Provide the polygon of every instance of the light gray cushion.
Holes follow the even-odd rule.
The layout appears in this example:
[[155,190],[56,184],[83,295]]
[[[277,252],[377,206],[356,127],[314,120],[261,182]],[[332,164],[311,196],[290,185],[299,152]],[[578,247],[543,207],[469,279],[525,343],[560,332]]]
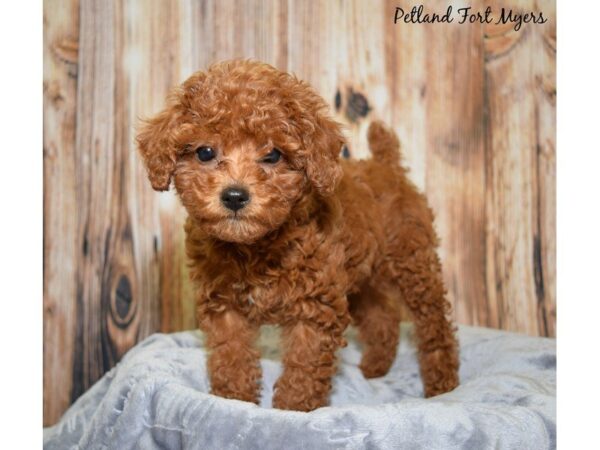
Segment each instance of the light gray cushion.
[[340,351],[340,368],[335,380],[330,406],[308,413],[271,410],[272,387],[281,370],[277,330],[267,327],[259,341],[263,352],[263,390],[261,406],[210,395],[201,333],[154,334],[130,350],[119,364],[109,372],[71,407],[57,425],[44,430],[45,449],[87,448],[134,449],[184,448],[189,449],[381,449],[474,449],[556,448],[556,357],[554,339],[538,338],[481,328],[460,327],[458,335],[461,347],[461,384],[454,392],[424,400],[410,324],[401,324],[401,341],[397,359],[387,376],[366,381],[358,368],[361,345],[354,339],[355,330],[349,332],[349,345]]

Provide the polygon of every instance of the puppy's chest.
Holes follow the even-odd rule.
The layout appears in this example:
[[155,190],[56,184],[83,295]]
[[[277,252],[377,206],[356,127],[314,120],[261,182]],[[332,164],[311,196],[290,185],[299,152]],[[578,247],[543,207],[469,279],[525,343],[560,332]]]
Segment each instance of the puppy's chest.
[[247,317],[253,317],[262,321],[275,322],[278,320],[278,316],[282,314],[286,305],[286,300],[282,295],[278,280],[262,280],[262,282],[252,284],[242,281],[237,281],[232,283],[231,287],[234,293],[233,300],[237,309],[244,313]]
[[303,238],[287,242],[268,252],[232,252],[224,254],[212,254],[213,258],[207,258],[198,266],[197,277],[200,289],[204,291],[200,297],[210,309],[219,310],[226,304],[230,305],[252,320],[263,323],[280,323],[286,316],[302,313],[304,304],[312,302],[326,303],[333,298],[338,298],[347,292],[347,279],[344,266],[344,248],[341,242],[330,242],[306,233]]

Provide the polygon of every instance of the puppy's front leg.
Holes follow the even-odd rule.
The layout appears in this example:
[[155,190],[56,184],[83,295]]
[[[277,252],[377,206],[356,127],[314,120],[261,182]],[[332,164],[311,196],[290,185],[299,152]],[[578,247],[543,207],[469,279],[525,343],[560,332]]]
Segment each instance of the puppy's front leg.
[[258,333],[258,327],[249,323],[247,319],[236,311],[232,310],[227,310],[223,312],[212,312],[201,318],[200,325],[207,337],[207,346],[210,352],[208,359],[208,370],[211,383],[211,393],[222,397],[258,403],[259,399],[261,374],[260,361],[260,354],[253,345]]
[[310,411],[327,404],[331,387],[331,379],[335,372],[335,351],[342,341],[334,332],[319,327],[318,325],[306,322],[298,322],[293,325],[286,326],[283,332],[284,354],[283,359],[284,369],[282,374],[275,385],[275,393],[273,399],[273,406],[280,409],[304,411]]

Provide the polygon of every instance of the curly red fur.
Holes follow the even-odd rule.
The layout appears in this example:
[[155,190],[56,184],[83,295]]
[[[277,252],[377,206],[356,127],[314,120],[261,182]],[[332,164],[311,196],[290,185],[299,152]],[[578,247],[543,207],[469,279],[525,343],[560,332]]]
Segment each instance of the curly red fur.
[[[368,131],[373,160],[340,162],[337,158],[344,141],[338,124],[328,116],[325,102],[305,83],[266,64],[250,61],[231,61],[211,66],[207,71],[194,74],[170,95],[167,108],[143,126],[137,139],[153,188],[167,190],[171,180],[188,212],[186,244],[193,279],[197,286],[197,315],[200,328],[207,334],[208,368],[214,394],[258,403],[260,376],[259,354],[254,345],[260,324],[278,324],[283,328],[284,370],[275,386],[274,407],[308,411],[327,404],[336,365],[335,351],[345,344],[343,333],[353,319],[366,346],[360,367],[366,377],[384,376],[394,360],[398,339],[398,301],[404,301],[414,318],[421,371],[426,397],[449,391],[458,385],[458,351],[443,285],[431,210],[400,165],[399,143],[395,134],[376,121]],[[229,186],[242,186],[250,193],[250,202],[234,213],[220,202],[221,191]],[[196,148],[209,145],[217,153],[213,160],[202,162],[196,158]],[[263,157],[275,147],[283,154],[278,163],[265,163]]]

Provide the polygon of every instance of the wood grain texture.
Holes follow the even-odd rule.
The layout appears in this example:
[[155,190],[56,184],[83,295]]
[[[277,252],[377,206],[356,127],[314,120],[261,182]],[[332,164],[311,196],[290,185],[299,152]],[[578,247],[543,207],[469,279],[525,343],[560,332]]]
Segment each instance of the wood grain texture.
[[[486,324],[486,304],[480,300],[485,297],[485,178],[483,45],[481,24],[466,25],[456,23],[429,26],[424,47],[428,49],[426,60],[427,76],[424,95],[426,123],[426,171],[425,176],[426,190],[431,206],[436,213],[437,226],[441,240],[440,255],[443,261],[446,286],[458,321],[463,323]],[[484,2],[474,1],[471,6],[478,10]]]
[[[495,11],[506,5],[517,12],[542,11],[550,20],[544,25],[525,25],[516,33],[512,25],[470,24],[393,24],[396,2],[389,0],[302,1],[282,0],[160,0],[66,1],[46,0],[44,7],[44,202],[44,424],[54,423],[66,407],[116,362],[136,342],[154,331],[168,332],[195,328],[193,291],[188,279],[182,226],[186,216],[174,192],[157,194],[151,190],[133,143],[137,121],[161,110],[168,89],[215,61],[237,57],[261,59],[310,82],[331,105],[336,118],[345,124],[349,154],[356,158],[369,157],[365,130],[376,117],[392,124],[401,138],[404,160],[416,185],[425,191],[436,214],[446,282],[457,322],[555,336],[555,81],[556,23],[554,2],[530,0],[492,2]],[[426,11],[446,10],[446,2],[427,4]],[[484,9],[487,3],[475,0],[469,6]]]
[[44,368],[43,372],[44,386],[44,424],[54,422],[71,403],[72,372],[74,353],[73,349],[76,324],[76,289],[75,270],[80,248],[76,240],[77,219],[74,153],[76,126],[78,52],[79,18],[78,0],[44,2],[44,124],[43,138],[44,182],[44,279],[43,283],[44,297]]
[[[552,41],[555,29],[552,21],[544,26],[524,27],[515,32],[510,24],[487,27],[485,34],[485,68],[487,104],[486,139],[487,170],[486,174],[487,262],[487,294],[490,325],[509,330],[551,336],[555,335],[555,205],[555,174],[554,170],[555,114],[554,96],[555,88],[555,49],[547,44],[548,38]],[[552,13],[551,2],[537,4],[533,1],[507,3],[508,7],[526,11],[542,8]]]

